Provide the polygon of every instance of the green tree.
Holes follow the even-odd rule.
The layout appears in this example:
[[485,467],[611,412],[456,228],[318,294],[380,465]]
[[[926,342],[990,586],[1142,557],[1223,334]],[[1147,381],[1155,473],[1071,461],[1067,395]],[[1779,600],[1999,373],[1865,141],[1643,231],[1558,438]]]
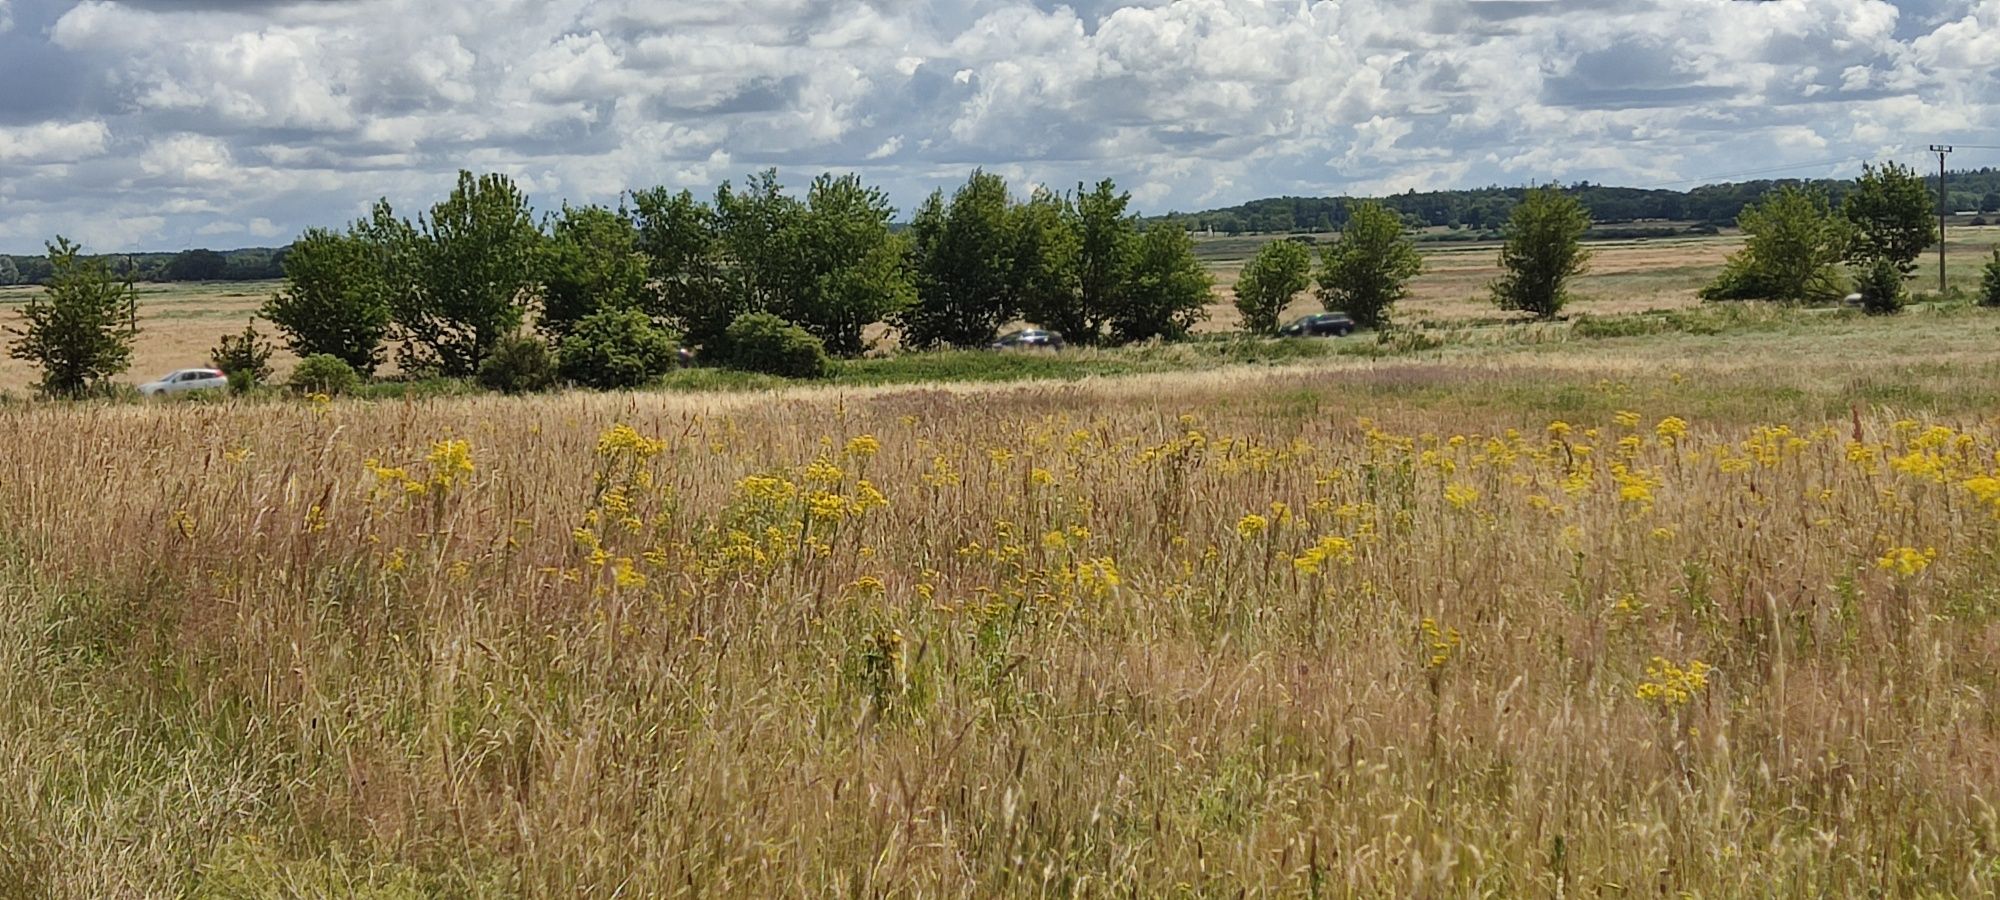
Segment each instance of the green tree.
[[857,175],[822,175],[810,187],[805,204],[782,230],[781,253],[763,265],[789,270],[776,279],[785,286],[772,310],[822,340],[829,352],[843,357],[861,354],[863,329],[909,306],[916,294],[906,262],[906,243],[889,229],[894,210],[883,191],[863,185]]
[[1991,307],[2000,307],[2000,249],[1995,249],[1992,257],[1983,268],[1981,291],[1979,301],[1981,305]]
[[916,274],[916,301],[895,319],[905,343],[913,347],[956,346],[983,346],[993,340],[999,328],[1017,316],[1014,286],[1015,256],[1007,185],[1002,177],[977,169],[946,205],[941,191],[933,193],[918,209],[911,224],[912,264]]
[[719,187],[714,206],[714,218],[725,289],[731,295],[729,305],[736,316],[745,312],[774,310],[784,302],[785,278],[792,270],[785,260],[792,229],[803,210],[798,200],[785,194],[775,171],[768,169],[751,177],[741,190],[726,182]]
[[1838,266],[1846,256],[1854,231],[1852,224],[1832,210],[1824,192],[1788,185],[1743,210],[1737,221],[1746,237],[1744,248],[1730,257],[1716,280],[1700,291],[1704,300],[1766,299],[1790,302],[1835,300],[1844,294],[1845,283]]
[[12,256],[0,255],[0,286],[11,286],[21,283],[21,274]]
[[1398,214],[1377,203],[1365,202],[1353,208],[1339,239],[1323,251],[1318,292],[1324,309],[1345,311],[1360,327],[1381,328],[1389,323],[1391,307],[1407,295],[1407,282],[1421,272],[1424,263],[1412,240],[1405,234]]
[[243,331],[234,335],[225,334],[220,339],[218,345],[211,350],[210,359],[213,366],[235,379],[239,378],[251,384],[268,381],[273,371],[269,361],[275,350],[269,342],[263,339],[252,322],[247,324]]
[[715,209],[686,191],[675,193],[659,187],[633,195],[633,217],[638,231],[637,248],[646,256],[656,311],[684,334],[689,342],[698,346],[719,346],[730,323],[745,310],[738,308],[739,297],[730,287]]
[[495,174],[478,176],[462,171],[454,191],[417,222],[410,260],[412,278],[408,290],[392,292],[391,301],[397,327],[405,342],[399,352],[403,367],[410,371],[433,370],[445,376],[470,376],[495,342],[519,329],[527,304],[538,285],[537,269],[543,237],[532,218],[525,196],[507,176]]
[[1869,263],[1857,280],[1857,290],[1860,294],[1863,308],[1869,315],[1888,315],[1900,312],[1905,304],[1904,274],[1890,258],[1876,258]]
[[1502,309],[1522,311],[1544,319],[1556,317],[1568,300],[1567,280],[1586,271],[1589,255],[1581,246],[1581,238],[1590,226],[1591,218],[1579,201],[1552,186],[1528,191],[1513,210],[1504,229],[1504,242],[1499,259],[1504,274],[1491,285],[1493,300]]
[[[360,372],[372,372],[382,357],[381,345],[392,323],[384,259],[394,251],[371,242],[369,227],[357,224],[355,233],[344,234],[317,228],[307,230],[284,257],[285,285],[261,307],[261,316],[276,325],[286,346],[300,358],[318,354],[335,356]],[[378,205],[378,214],[389,214],[386,205]]]
[[163,269],[164,280],[177,282],[196,281],[213,281],[223,278],[227,267],[227,261],[221,253],[206,249],[194,249],[178,253]]
[[43,396],[74,397],[84,393],[128,368],[136,329],[136,292],[130,280],[116,279],[103,258],[83,258],[77,245],[60,236],[47,249],[52,272],[45,291],[31,296],[20,312],[23,325],[6,329],[18,337],[10,346],[11,357],[38,365],[43,374],[36,387]]
[[1158,224],[1141,234],[1135,246],[1129,269],[1129,281],[1121,291],[1109,324],[1113,341],[1126,344],[1157,337],[1172,340],[1184,338],[1195,324],[1207,317],[1206,306],[1212,299],[1213,279],[1195,257],[1191,238],[1182,227]]
[[1847,248],[1846,261],[1865,267],[1876,260],[1887,260],[1904,276],[1915,270],[1918,255],[1937,242],[1938,230],[1934,210],[1934,199],[1920,176],[1911,168],[1890,162],[1878,167],[1864,164],[1864,171],[1841,204],[1841,213],[1854,226],[1852,239]]
[[1111,179],[1105,179],[1086,192],[1080,184],[1074,210],[1074,230],[1078,244],[1076,268],[1079,288],[1078,305],[1073,326],[1060,329],[1068,342],[1084,345],[1096,344],[1104,339],[1104,330],[1114,311],[1124,305],[1123,293],[1128,286],[1135,247],[1138,241],[1136,218],[1127,213],[1130,193],[1119,192]]
[[600,310],[643,309],[648,306],[649,258],[639,250],[639,233],[630,218],[620,212],[596,206],[572,207],[565,204],[560,215],[551,222],[549,240],[544,244],[541,268],[543,281],[542,310],[536,326],[553,341],[560,341],[580,320]]
[[1054,330],[1070,340],[1070,335],[1095,334],[1101,327],[1083,306],[1079,270],[1081,241],[1075,226],[1075,209],[1067,198],[1039,188],[1026,203],[1013,207],[1009,229],[1013,243],[1013,292],[1019,315],[1040,326]]
[[1978,209],[1982,213],[1987,213],[2000,212],[2000,192],[1988,192],[1982,196]]
[[1244,267],[1235,287],[1235,305],[1241,315],[1243,330],[1256,334],[1275,334],[1282,313],[1298,293],[1306,289],[1311,279],[1312,253],[1306,245],[1288,239],[1264,244],[1254,258]]

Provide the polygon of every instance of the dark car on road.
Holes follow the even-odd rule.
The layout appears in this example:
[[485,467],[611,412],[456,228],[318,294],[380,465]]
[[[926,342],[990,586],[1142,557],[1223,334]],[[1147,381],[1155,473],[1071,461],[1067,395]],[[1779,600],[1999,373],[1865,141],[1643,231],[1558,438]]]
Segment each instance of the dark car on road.
[[1336,313],[1319,313],[1303,316],[1294,320],[1280,329],[1279,334],[1286,337],[1325,336],[1347,336],[1355,330],[1355,324],[1347,315]]
[[1010,332],[999,337],[990,347],[995,350],[1042,349],[1050,350],[1061,350],[1064,345],[1063,338],[1059,333],[1043,329],[1023,329]]

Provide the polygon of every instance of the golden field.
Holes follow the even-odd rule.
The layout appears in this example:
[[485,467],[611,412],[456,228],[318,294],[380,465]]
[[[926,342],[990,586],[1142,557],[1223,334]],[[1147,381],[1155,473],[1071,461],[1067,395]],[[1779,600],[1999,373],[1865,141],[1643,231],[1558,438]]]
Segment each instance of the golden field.
[[346,402],[0,406],[0,438],[16,449],[0,505],[0,897],[523,896],[1989,896],[2000,890],[2000,344],[2000,317],[1964,309],[1883,320],[1808,317],[1767,331],[1480,347],[1285,367],[1004,386]]

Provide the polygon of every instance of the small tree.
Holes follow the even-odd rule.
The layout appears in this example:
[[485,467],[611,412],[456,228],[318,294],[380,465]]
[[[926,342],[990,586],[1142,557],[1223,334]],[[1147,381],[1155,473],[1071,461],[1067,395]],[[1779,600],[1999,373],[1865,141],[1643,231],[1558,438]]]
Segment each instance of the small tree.
[[36,388],[45,396],[76,397],[129,367],[133,339],[136,332],[136,293],[131,282],[115,279],[104,259],[83,257],[78,246],[59,236],[47,249],[52,272],[45,291],[30,298],[20,313],[24,326],[7,330],[19,337],[10,346],[11,357],[36,364],[44,373]]
[[1890,258],[1877,258],[1870,263],[1857,280],[1857,289],[1860,294],[1863,308],[1869,315],[1890,315],[1901,311],[1905,303],[1904,274]]
[[1191,238],[1182,227],[1160,223],[1144,232],[1137,242],[1129,270],[1130,281],[1113,310],[1110,323],[1113,341],[1131,343],[1157,337],[1172,340],[1184,338],[1195,324],[1207,317],[1206,306],[1212,299],[1213,279],[1194,256]]
[[269,361],[275,349],[257,332],[254,323],[248,323],[241,333],[233,335],[224,334],[211,352],[210,358],[213,365],[227,374],[234,384],[239,380],[252,385],[267,381],[273,372]]
[[368,238],[359,224],[353,233],[343,234],[317,228],[307,230],[284,256],[285,286],[265,303],[260,314],[276,326],[288,348],[300,358],[321,354],[336,356],[360,372],[372,372],[382,357],[381,345],[391,323],[384,257],[397,251]]
[[1243,330],[1254,334],[1272,334],[1276,332],[1282,313],[1296,295],[1309,285],[1312,265],[1312,253],[1305,245],[1288,240],[1267,242],[1244,268],[1235,287],[1235,305],[1241,315]]
[[1526,312],[1543,319],[1554,318],[1568,301],[1567,280],[1587,270],[1589,253],[1581,247],[1581,238],[1590,226],[1590,216],[1578,200],[1553,187],[1530,190],[1513,211],[1504,229],[1505,241],[1499,259],[1504,274],[1491,285],[1492,296],[1499,308]]
[[657,314],[683,332],[691,343],[698,345],[719,344],[728,325],[743,312],[744,298],[731,287],[719,232],[719,218],[715,210],[686,191],[674,193],[661,187],[634,194],[632,216],[638,231],[638,248],[647,260]]
[[1366,202],[1354,207],[1338,241],[1323,251],[1318,293],[1326,311],[1343,310],[1361,327],[1379,328],[1388,325],[1392,305],[1407,296],[1407,282],[1422,271],[1423,261],[1413,242],[1405,233],[1399,215],[1378,203]]
[[1915,270],[1917,257],[1927,248],[1937,243],[1938,229],[1933,207],[1934,199],[1920,176],[1911,168],[1890,162],[1880,167],[1866,165],[1852,192],[1847,195],[1841,206],[1842,215],[1854,226],[1853,237],[1847,248],[1846,261],[1865,267],[1877,260],[1887,260],[1904,276]]
[[1036,189],[1028,201],[1013,208],[1010,219],[1014,269],[1011,281],[1019,314],[1031,322],[1063,334],[1066,340],[1091,341],[1101,326],[1082,305],[1079,269],[1081,242],[1075,226],[1075,208],[1068,199],[1045,189]]
[[1823,192],[1787,186],[1767,196],[1761,203],[1745,208],[1737,219],[1746,237],[1745,247],[1727,260],[1722,274],[1700,292],[1704,300],[1767,299],[1788,302],[1825,301],[1842,297],[1846,283],[1837,269],[1849,248],[1854,229],[1846,219],[1834,214]]
[[567,381],[603,390],[630,388],[647,384],[670,370],[674,365],[678,341],[676,335],[656,327],[644,313],[636,310],[604,310],[583,318],[557,348],[557,372]]
[[1983,268],[1982,286],[1979,303],[1983,306],[2000,306],[2000,249],[1996,249],[1991,259]]

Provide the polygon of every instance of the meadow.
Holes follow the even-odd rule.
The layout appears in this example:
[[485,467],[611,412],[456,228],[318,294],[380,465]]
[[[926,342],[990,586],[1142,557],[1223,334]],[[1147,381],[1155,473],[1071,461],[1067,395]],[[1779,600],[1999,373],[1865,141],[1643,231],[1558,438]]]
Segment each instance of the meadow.
[[1071,382],[362,401],[0,405],[0,438],[16,448],[0,509],[0,897],[492,896],[1981,896],[2000,890],[2000,456],[2000,316],[1961,307],[1917,310],[1893,320],[1788,313],[1730,329],[1486,343]]
[[[691,371],[650,393],[0,404],[0,439],[17,449],[0,486],[0,897],[1079,896],[1992,896],[2000,885],[2000,312],[1926,303],[1890,319],[1749,304],[1695,308],[1691,293],[1730,246],[1726,239],[1605,246],[1572,321],[1504,324],[1476,296],[1491,250],[1440,249],[1403,318],[1415,327],[1382,340],[1237,341],[1045,355],[948,354],[854,363],[817,387]],[[224,299],[183,287],[148,296],[141,347],[185,322],[187,353],[240,326],[258,288]]]

